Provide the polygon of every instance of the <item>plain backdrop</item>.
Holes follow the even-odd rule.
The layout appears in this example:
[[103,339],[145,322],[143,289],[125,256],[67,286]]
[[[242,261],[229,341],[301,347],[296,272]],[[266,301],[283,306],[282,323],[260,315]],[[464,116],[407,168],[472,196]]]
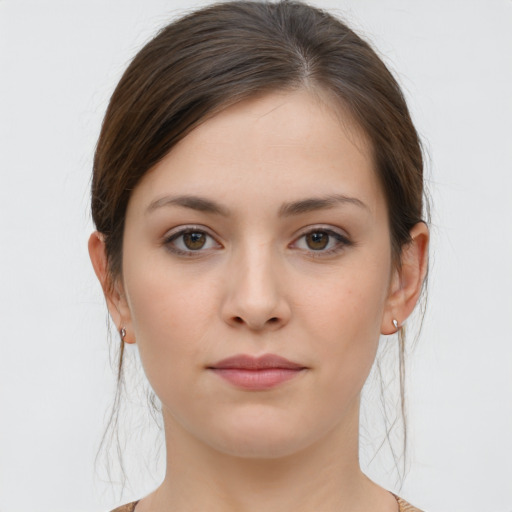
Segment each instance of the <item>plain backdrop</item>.
[[[93,465],[113,395],[114,379],[109,363],[105,305],[89,261],[86,246],[92,228],[88,203],[92,155],[108,99],[123,70],[139,48],[161,27],[184,10],[201,5],[196,1],[135,0],[0,0],[0,512],[100,512],[149,493],[162,476],[161,469],[143,468],[122,497],[113,492],[102,463]],[[428,154],[427,177],[433,202],[431,267],[428,310],[423,331],[409,366],[410,471],[399,493],[428,512],[512,512],[512,0],[320,0],[312,2],[341,16],[375,45],[402,85]],[[369,465],[370,477],[391,489],[396,481],[385,463]],[[129,405],[135,418],[144,411],[135,398]],[[140,460],[128,450],[128,468],[140,466]],[[136,440],[142,447],[149,437],[142,433]]]

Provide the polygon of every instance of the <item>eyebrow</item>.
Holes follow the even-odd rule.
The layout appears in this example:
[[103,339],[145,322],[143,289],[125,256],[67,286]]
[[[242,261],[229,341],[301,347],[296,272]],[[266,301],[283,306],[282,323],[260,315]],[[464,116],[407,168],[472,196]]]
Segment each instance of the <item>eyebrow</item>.
[[171,206],[179,206],[203,212],[215,214],[223,216],[229,216],[230,213],[228,209],[209,199],[197,196],[187,195],[183,195],[179,196],[166,196],[156,200],[151,203],[146,210],[146,214],[162,207]]
[[354,205],[369,211],[367,205],[357,198],[347,196],[340,194],[335,194],[317,198],[308,198],[288,203],[282,205],[279,211],[279,217],[287,217],[319,210],[331,209],[338,205]]
[[[326,195],[328,196],[308,198],[283,204],[280,208],[278,214],[279,217],[288,217],[302,214],[314,211],[330,209],[338,205],[353,205],[363,209],[369,210],[368,206],[358,198],[346,196],[341,194]],[[203,197],[190,195],[182,195],[180,196],[165,196],[154,201],[146,208],[146,214],[150,213],[160,208],[170,206],[178,206],[202,212],[214,214],[226,217],[230,216],[230,210],[214,201]]]

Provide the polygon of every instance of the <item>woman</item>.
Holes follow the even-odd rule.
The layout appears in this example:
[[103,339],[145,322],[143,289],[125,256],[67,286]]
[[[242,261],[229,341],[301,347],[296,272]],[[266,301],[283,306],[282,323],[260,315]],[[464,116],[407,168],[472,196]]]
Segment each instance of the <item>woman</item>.
[[146,377],[162,404],[167,453],[167,471],[163,483],[149,496],[116,510],[143,512],[177,511],[405,511],[418,510],[368,479],[359,466],[358,449],[360,393],[375,358],[379,336],[398,332],[418,301],[427,269],[428,229],[422,218],[423,200],[422,156],[419,141],[398,85],[371,48],[342,23],[323,12],[299,2],[230,2],[204,8],[164,28],[132,61],[113,94],[97,146],[92,187],[92,211],[97,230],[89,239],[89,253],[123,343],[137,343]]

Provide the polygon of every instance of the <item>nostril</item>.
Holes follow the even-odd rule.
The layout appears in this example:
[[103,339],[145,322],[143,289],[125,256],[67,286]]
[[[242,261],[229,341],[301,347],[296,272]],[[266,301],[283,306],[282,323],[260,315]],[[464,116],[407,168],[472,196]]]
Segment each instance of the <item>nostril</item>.
[[[235,316],[234,318],[233,316],[233,321],[237,324],[244,324],[246,323],[244,319],[243,318],[239,316]],[[279,323],[279,318],[277,317],[273,317],[264,322],[268,325],[269,324],[274,324]]]

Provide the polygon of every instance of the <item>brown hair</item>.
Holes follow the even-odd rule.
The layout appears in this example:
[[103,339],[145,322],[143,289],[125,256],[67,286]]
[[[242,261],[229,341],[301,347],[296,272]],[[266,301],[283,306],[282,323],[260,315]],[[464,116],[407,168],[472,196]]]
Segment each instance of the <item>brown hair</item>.
[[[109,270],[112,282],[121,276],[123,235],[126,209],[131,193],[144,175],[196,126],[228,106],[257,94],[273,91],[305,88],[326,92],[348,111],[366,135],[374,152],[375,169],[387,202],[392,250],[398,265],[401,248],[410,241],[409,229],[422,220],[423,204],[423,165],[421,145],[400,88],[392,75],[371,47],[343,23],[326,12],[297,1],[233,1],[209,6],[187,15],[164,28],[137,54],[123,75],[112,96],[103,123],[94,159],[92,187],[92,216],[98,231],[104,235]],[[403,403],[403,370],[404,339],[400,337],[400,364],[402,407]],[[118,383],[122,373],[123,347],[122,341],[118,369]]]

